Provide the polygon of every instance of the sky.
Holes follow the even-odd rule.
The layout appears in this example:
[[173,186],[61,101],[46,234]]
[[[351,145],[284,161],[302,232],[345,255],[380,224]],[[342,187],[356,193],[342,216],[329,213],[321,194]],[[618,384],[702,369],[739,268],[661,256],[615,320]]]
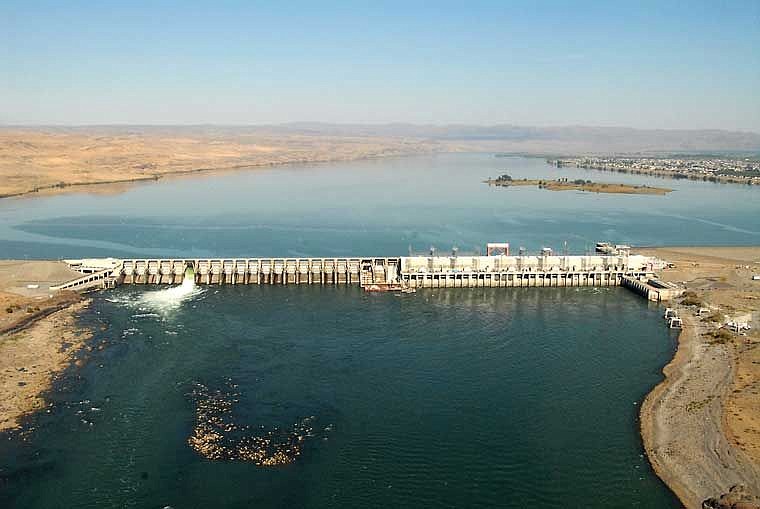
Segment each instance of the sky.
[[711,128],[760,132],[760,1],[527,1],[334,2],[180,1],[67,1],[1,0],[0,9],[0,124],[261,124],[309,121],[337,123],[502,124],[546,126],[576,125],[698,129]]

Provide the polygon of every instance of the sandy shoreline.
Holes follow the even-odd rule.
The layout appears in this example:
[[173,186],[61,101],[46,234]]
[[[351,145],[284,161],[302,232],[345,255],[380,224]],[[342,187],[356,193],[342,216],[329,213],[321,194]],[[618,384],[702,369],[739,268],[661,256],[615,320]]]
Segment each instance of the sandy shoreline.
[[712,346],[700,341],[700,328],[693,316],[689,317],[679,338],[679,345],[675,357],[663,370],[666,377],[646,398],[641,408],[641,432],[648,458],[658,476],[665,481],[687,508],[700,508],[704,500],[725,493],[734,485],[758,486],[759,477],[756,466],[727,440],[723,425],[723,403],[730,389],[734,372],[729,353],[723,346]]
[[398,157],[416,155],[412,154],[394,155],[384,156],[360,156],[343,159],[332,159],[328,158],[283,160],[278,162],[267,162],[203,168],[194,168],[163,171],[154,175],[85,182],[67,182],[46,185],[6,194],[0,194],[0,199],[7,198],[19,198],[57,195],[65,193],[78,192],[93,194],[100,192],[107,194],[115,194],[122,191],[126,191],[129,185],[162,181],[171,178],[191,177],[195,176],[223,174],[236,171],[261,169],[270,167],[303,164],[317,164],[376,159],[382,157]]
[[64,262],[52,261],[0,260],[0,432],[17,428],[26,415],[45,407],[43,395],[50,387],[55,377],[72,363],[76,354],[90,336],[90,332],[79,327],[76,318],[90,302],[77,293],[68,291],[56,292],[49,290],[51,286],[79,276],[77,272],[70,270]]
[[90,300],[83,300],[66,306],[40,319],[18,331],[0,336],[0,433],[19,427],[24,417],[45,407],[44,393],[50,389],[56,376],[72,364],[76,355],[91,336],[90,331],[80,328],[77,323],[77,317],[89,304]]
[[[676,306],[684,320],[675,356],[663,370],[665,379],[647,395],[640,411],[641,433],[647,455],[656,473],[671,489],[687,508],[701,508],[706,499],[715,499],[728,492],[735,485],[744,485],[750,493],[744,498],[754,504],[753,495],[760,495],[760,466],[756,447],[760,442],[745,442],[735,436],[735,419],[744,422],[752,421],[758,412],[757,397],[753,396],[748,404],[731,406],[731,400],[743,391],[737,387],[737,366],[747,362],[753,363],[758,338],[755,331],[750,336],[717,341],[713,335],[718,324],[695,315],[695,306]],[[683,282],[696,291],[703,303],[717,314],[757,312],[754,293],[760,291],[760,285],[753,285],[748,276],[760,260],[760,248],[663,248],[649,251],[677,263],[672,274],[665,273],[666,278]],[[759,432],[751,427],[741,429],[751,434]],[[734,507],[728,504],[715,507]]]

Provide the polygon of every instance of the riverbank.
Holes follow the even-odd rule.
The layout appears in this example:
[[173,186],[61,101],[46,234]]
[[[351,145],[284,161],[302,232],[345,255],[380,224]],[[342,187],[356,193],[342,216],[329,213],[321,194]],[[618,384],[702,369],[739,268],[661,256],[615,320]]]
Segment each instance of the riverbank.
[[0,337],[0,432],[16,428],[20,425],[23,417],[45,407],[47,403],[44,398],[44,393],[50,389],[56,376],[76,360],[76,354],[84,347],[86,340],[92,336],[89,331],[80,329],[77,325],[77,315],[87,307],[89,300],[82,300],[41,318],[20,330]]
[[65,263],[54,261],[25,261],[1,260],[0,265],[0,432],[18,427],[25,415],[45,407],[43,395],[50,387],[55,377],[68,366],[90,336],[89,332],[77,327],[76,316],[87,307],[89,301],[76,292],[51,292],[49,287],[80,275],[70,270]]
[[[748,489],[747,500],[760,495],[760,410],[757,404],[760,375],[760,335],[757,330],[760,296],[760,283],[750,277],[760,272],[760,248],[663,248],[639,251],[666,259],[676,266],[662,273],[662,279],[684,283],[691,293],[677,308],[684,321],[675,358],[662,370],[666,378],[646,397],[640,412],[642,437],[647,455],[656,473],[672,489],[687,508],[701,508],[705,500],[718,498],[736,485],[743,485]],[[719,326],[729,320],[748,318],[756,326],[745,336],[720,332]],[[700,306],[708,310],[698,317],[696,312]]]
[[439,144],[431,141],[386,137],[341,136],[270,133],[264,130],[253,132],[220,132],[177,128],[153,129],[134,128],[121,130],[108,129],[76,130],[33,128],[0,128],[0,198],[42,193],[51,194],[80,190],[84,186],[112,186],[158,180],[170,176],[298,163],[317,163],[356,160],[430,153],[440,150]]

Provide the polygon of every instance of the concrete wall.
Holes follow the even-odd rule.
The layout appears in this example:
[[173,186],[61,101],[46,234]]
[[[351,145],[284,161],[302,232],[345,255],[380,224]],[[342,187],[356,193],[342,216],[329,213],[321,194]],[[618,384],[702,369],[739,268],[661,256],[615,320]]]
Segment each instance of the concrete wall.
[[572,272],[607,270],[653,270],[657,264],[657,260],[653,258],[639,255],[620,256],[598,255],[541,256],[536,254],[527,256],[469,256],[447,257],[401,257],[401,273],[442,272],[479,272],[520,271],[528,269],[535,271],[574,271]]

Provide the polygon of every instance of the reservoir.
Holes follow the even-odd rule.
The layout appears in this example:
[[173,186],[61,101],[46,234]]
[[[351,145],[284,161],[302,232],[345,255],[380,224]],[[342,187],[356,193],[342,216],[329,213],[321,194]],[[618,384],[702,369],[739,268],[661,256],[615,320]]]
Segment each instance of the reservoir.
[[[432,244],[444,256],[456,245],[462,254],[483,248],[486,242],[509,242],[515,252],[520,245],[534,253],[546,245],[560,253],[566,241],[570,253],[583,253],[601,239],[633,245],[756,245],[760,240],[760,191],[756,187],[670,180],[569,168],[557,169],[536,158],[497,158],[490,154],[444,154],[438,155],[311,165],[293,165],[211,175],[175,178],[121,188],[91,187],[92,194],[77,193],[41,198],[0,200],[0,246],[4,258],[75,258],[100,257],[137,258],[403,256],[411,250],[426,252]],[[595,194],[569,191],[556,192],[532,188],[494,188],[483,183],[484,179],[505,173],[515,178],[578,178],[674,188],[668,196]]]
[[[430,288],[412,295],[366,294],[355,286],[199,286],[166,294],[167,288],[126,286],[98,294],[81,320],[95,332],[86,364],[68,371],[50,396],[54,407],[29,421],[33,432],[0,444],[0,507],[463,507],[678,507],[677,501],[649,469],[638,434],[637,412],[644,395],[661,379],[660,369],[672,356],[676,337],[662,324],[660,308],[621,288]],[[172,179],[131,187],[120,193],[76,194],[0,201],[0,252],[4,258],[142,257],[397,256],[429,249],[475,251],[487,241],[505,241],[533,252],[545,246],[582,252],[600,239],[636,245],[753,245],[760,241],[760,199],[755,188],[552,168],[539,158],[494,158],[492,154],[454,154],[253,170],[216,176]],[[673,187],[669,196],[613,195],[490,188],[481,181],[504,173],[520,178],[562,176]],[[202,409],[221,406],[233,429],[222,439],[226,456],[214,460],[190,445]],[[239,445],[265,438],[287,450],[287,460],[271,467],[242,459]]]

